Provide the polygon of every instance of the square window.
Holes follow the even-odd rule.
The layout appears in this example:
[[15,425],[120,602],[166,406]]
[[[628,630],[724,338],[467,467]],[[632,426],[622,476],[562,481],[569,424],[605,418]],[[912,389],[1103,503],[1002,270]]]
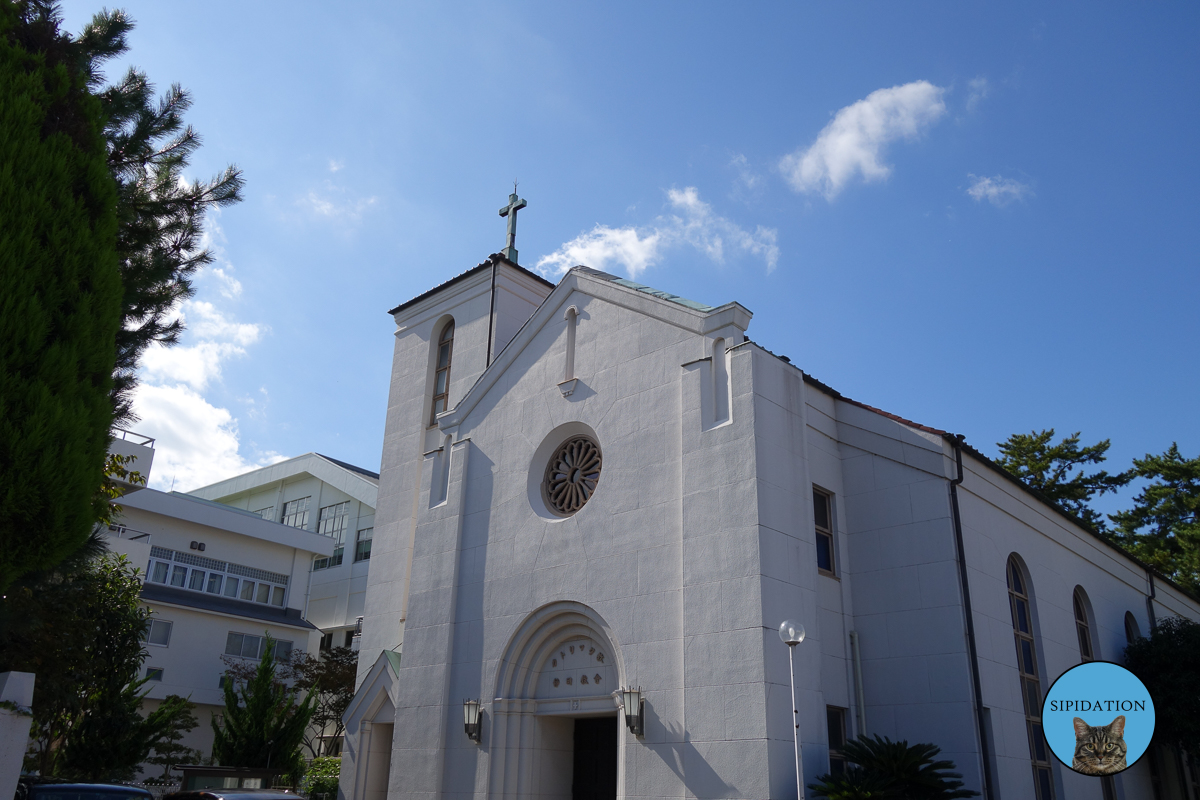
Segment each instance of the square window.
[[328,568],[330,559],[327,557],[323,557],[314,559],[312,570],[315,571],[323,570]]
[[157,681],[161,682],[163,679],[163,668],[151,667],[147,667],[146,672],[146,678],[150,681]]
[[164,562],[154,562],[151,580],[156,583],[166,583],[169,570],[169,565]]
[[309,505],[311,497],[306,497],[295,500],[286,502],[283,507],[283,513],[282,524],[294,527],[306,529],[309,521]]
[[243,636],[241,657],[258,659],[260,655],[261,637],[249,635]]
[[200,591],[204,591],[205,571],[192,569],[191,572],[188,588],[193,590]]
[[248,580],[242,580],[242,587],[240,599],[248,601],[252,601],[254,597],[255,582]]
[[293,642],[289,641],[276,641],[275,646],[275,658],[283,660],[288,660],[290,658],[293,647]]
[[238,593],[239,580],[234,577],[228,577],[225,582],[225,586],[224,595],[227,597],[237,597]]
[[218,573],[210,573],[208,582],[207,593],[220,594],[222,586],[223,576]]
[[172,628],[172,622],[161,620],[150,620],[147,629],[147,643],[162,646],[168,646]]
[[240,656],[242,652],[244,635],[238,633],[230,632],[227,637],[227,643],[225,651],[225,655]]
[[270,584],[263,583],[259,583],[256,601],[264,604],[269,603],[271,592],[271,588]]
[[186,580],[187,568],[179,565],[174,565],[170,582],[171,586],[184,587]]
[[282,607],[284,603],[285,590],[281,587],[273,587],[272,592],[271,604],[278,607]]

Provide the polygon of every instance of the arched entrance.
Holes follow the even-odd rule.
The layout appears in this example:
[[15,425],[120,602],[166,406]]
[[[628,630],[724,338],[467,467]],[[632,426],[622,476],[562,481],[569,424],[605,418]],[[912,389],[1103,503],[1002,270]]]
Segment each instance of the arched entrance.
[[621,687],[625,673],[619,647],[606,623],[593,609],[575,602],[556,602],[534,612],[517,628],[498,667],[493,714],[490,780],[492,797],[538,796],[563,800],[609,800],[623,796],[623,734],[613,693]]

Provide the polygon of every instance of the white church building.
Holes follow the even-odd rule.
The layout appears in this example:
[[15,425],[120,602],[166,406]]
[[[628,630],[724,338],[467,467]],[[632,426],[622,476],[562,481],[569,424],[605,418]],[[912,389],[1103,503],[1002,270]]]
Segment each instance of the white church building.
[[[752,314],[735,302],[712,308],[587,268],[574,268],[555,286],[516,265],[511,249],[393,310],[396,338],[361,644],[359,690],[348,713],[341,783],[342,800],[421,798],[796,798],[797,791],[788,651],[776,631],[785,618],[800,621],[808,635],[794,650],[803,784],[844,767],[843,741],[862,733],[937,744],[963,775],[967,787],[1004,799],[1195,798],[1187,770],[1174,753],[1157,749],[1114,780],[1079,776],[1055,761],[1041,737],[1036,703],[1057,676],[1086,658],[1119,661],[1126,642],[1169,614],[1200,619],[1199,603],[1043,501],[957,437],[851,400],[746,337]],[[628,719],[618,700],[623,688],[640,689],[642,714]],[[478,727],[463,723],[478,700]]]

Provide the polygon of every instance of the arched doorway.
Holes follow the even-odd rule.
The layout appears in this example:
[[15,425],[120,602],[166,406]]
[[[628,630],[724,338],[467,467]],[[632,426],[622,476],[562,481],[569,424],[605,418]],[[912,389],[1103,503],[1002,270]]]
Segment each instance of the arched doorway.
[[619,647],[605,621],[591,608],[575,602],[558,602],[535,611],[515,631],[497,671],[496,691],[494,695],[490,779],[492,797],[538,796],[563,800],[612,800],[623,795],[623,730],[618,718],[619,708],[613,693],[621,687],[625,673]]

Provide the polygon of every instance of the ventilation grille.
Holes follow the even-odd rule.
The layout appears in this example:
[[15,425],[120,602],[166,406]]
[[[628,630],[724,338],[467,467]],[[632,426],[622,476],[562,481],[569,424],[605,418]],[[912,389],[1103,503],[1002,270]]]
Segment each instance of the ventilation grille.
[[289,578],[285,575],[264,570],[257,569],[229,563],[227,572],[231,574],[238,575],[262,581],[266,581],[278,584],[287,585]]
[[219,561],[201,556],[175,551],[174,554],[174,561],[181,563],[206,568],[204,569],[219,571],[226,571],[226,562]]

